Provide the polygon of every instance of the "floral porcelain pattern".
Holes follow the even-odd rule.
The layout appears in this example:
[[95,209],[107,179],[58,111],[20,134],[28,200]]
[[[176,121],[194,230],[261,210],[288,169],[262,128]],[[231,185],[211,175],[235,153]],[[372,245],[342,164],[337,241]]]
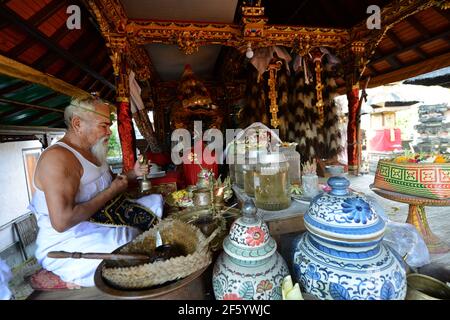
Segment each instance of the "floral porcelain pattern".
[[264,242],[264,240],[266,232],[265,232],[259,227],[249,227],[246,232],[247,236],[245,240],[246,244],[252,246],[258,246]]
[[253,247],[262,245],[268,242],[270,237],[267,225],[265,223],[261,224],[244,224],[238,221],[236,221],[231,225],[229,239],[239,245],[247,246],[249,245]]
[[294,275],[302,290],[321,299],[346,300],[381,300],[404,299],[406,295],[406,273],[402,259],[389,247],[381,242],[385,228],[385,222],[381,219],[363,196],[348,193],[346,189],[349,185],[348,180],[342,177],[334,177],[329,180],[331,191],[314,199],[305,216],[305,224],[308,231],[295,240],[292,257]]
[[212,283],[216,299],[221,300],[229,299],[240,300],[282,300],[281,284],[285,276],[290,274],[286,263],[282,257],[276,250],[276,242],[270,235],[267,224],[255,214],[257,210],[252,200],[247,200],[242,207],[243,216],[235,221],[230,229],[230,234],[224,239],[223,246],[224,250],[218,258],[214,266]]
[[347,214],[346,218],[347,222],[352,221],[356,223],[360,223],[366,224],[368,220],[372,220],[374,215],[368,203],[359,197],[354,198],[348,198],[344,200],[341,204],[343,212]]
[[346,254],[342,251],[336,251],[340,255],[336,256],[321,251],[309,234],[305,233],[297,243],[293,257],[294,275],[304,291],[321,299],[346,300],[400,300],[406,297],[406,273],[399,258],[386,246],[380,243],[375,254],[363,255],[358,258],[347,259],[338,257]]
[[216,299],[221,300],[282,300],[281,287],[282,281],[285,276],[289,274],[288,268],[282,257],[277,252],[269,258],[262,260],[250,267],[244,268],[237,263],[232,262],[229,256],[222,254],[218,259],[213,271],[213,288]]
[[[328,194],[324,194],[313,203],[311,205],[308,211],[311,217],[325,222],[329,224],[338,226],[344,224],[358,225],[361,224],[367,224],[368,221],[374,223],[378,221],[378,217],[374,215],[373,209],[369,205],[365,199],[360,196],[358,196],[347,198],[340,198],[332,196]],[[354,219],[358,216],[365,217],[361,219]]]

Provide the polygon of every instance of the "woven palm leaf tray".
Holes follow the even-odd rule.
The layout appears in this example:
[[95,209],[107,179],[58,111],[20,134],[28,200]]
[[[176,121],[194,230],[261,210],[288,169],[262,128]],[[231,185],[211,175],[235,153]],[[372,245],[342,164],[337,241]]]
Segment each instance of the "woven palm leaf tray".
[[156,235],[158,230],[164,244],[178,245],[186,255],[171,258],[167,260],[143,264],[135,266],[121,267],[109,266],[105,263],[102,268],[102,275],[105,280],[116,287],[123,289],[142,289],[147,288],[183,278],[207,266],[211,263],[212,256],[208,244],[216,235],[218,231],[213,233],[207,239],[197,227],[175,219],[164,219],[151,229],[138,236],[138,237],[118,251],[121,253],[138,253],[152,255],[156,247]]

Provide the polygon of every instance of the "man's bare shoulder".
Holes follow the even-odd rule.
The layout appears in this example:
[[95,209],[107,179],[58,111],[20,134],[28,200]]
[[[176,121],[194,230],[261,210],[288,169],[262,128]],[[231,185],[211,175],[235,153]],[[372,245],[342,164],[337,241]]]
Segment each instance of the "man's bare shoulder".
[[65,176],[75,175],[78,176],[82,175],[82,167],[80,163],[74,154],[70,151],[63,147],[57,146],[52,146],[42,154],[39,160],[36,170],[36,176],[37,182],[42,178],[50,174],[55,175],[63,174]]
[[79,161],[73,153],[67,149],[63,147],[57,146],[52,146],[42,154],[39,162],[43,165],[47,164],[67,166],[80,165]]

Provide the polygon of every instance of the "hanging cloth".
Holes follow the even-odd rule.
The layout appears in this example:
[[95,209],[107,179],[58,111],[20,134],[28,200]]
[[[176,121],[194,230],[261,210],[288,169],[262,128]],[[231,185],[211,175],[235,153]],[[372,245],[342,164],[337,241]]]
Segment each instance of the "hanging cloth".
[[139,130],[146,140],[148,144],[150,151],[156,153],[161,152],[161,148],[155,136],[154,128],[153,127],[148,116],[144,103],[141,97],[141,89],[135,78],[135,74],[132,70],[129,76],[130,88],[130,106],[133,118]]

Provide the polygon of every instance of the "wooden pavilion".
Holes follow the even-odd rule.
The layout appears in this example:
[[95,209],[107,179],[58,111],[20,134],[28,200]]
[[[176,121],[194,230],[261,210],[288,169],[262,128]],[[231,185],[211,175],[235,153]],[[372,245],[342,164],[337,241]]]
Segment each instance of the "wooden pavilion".
[[[450,1],[446,0],[311,0],[289,1],[261,0],[29,0],[2,0],[0,6],[0,142],[40,140],[44,148],[50,145],[51,138],[65,131],[64,110],[72,97],[87,97],[94,94],[116,106],[118,128],[123,157],[123,171],[130,171],[136,159],[136,141],[133,119],[152,153],[170,149],[170,136],[173,129],[185,125],[195,119],[214,119],[210,126],[223,129],[247,126],[236,120],[238,114],[252,122],[259,121],[282,130],[284,140],[295,141],[303,136],[303,129],[297,124],[300,110],[308,104],[318,128],[324,132],[335,119],[330,103],[334,94],[346,94],[348,102],[347,150],[349,171],[358,172],[360,157],[359,120],[364,89],[415,77],[450,65]],[[182,78],[193,82],[197,76],[203,80],[198,90],[208,93],[202,102],[181,96]],[[270,230],[298,231],[301,222],[297,220],[271,221]],[[414,78],[411,83],[440,84],[448,86],[448,74],[428,79]],[[143,106],[141,110],[132,105],[136,87]],[[261,67],[252,58],[264,54],[270,58]],[[207,104],[208,108],[191,108],[197,104]],[[153,111],[153,126],[148,117],[148,111]],[[99,292],[91,291],[93,299]]]
[[[175,1],[94,0],[70,1],[31,0],[27,1],[10,0],[1,2],[0,83],[0,124],[5,132],[14,131],[23,134],[30,127],[46,129],[64,127],[62,110],[72,96],[79,97],[95,92],[101,97],[117,105],[119,131],[123,151],[124,169],[128,170],[136,157],[129,99],[129,74],[133,71],[141,87],[144,104],[155,113],[155,129],[146,137],[153,136],[159,144],[164,144],[168,130],[168,108],[177,83],[168,76],[164,64],[171,65],[192,61],[198,64],[210,64],[209,71],[200,75],[207,79],[206,85],[227,115],[233,103],[245,95],[245,74],[242,70],[245,63],[244,50],[275,46],[282,47],[303,56],[322,46],[330,50],[342,61],[343,73],[336,80],[338,92],[347,94],[349,103],[348,150],[350,170],[356,168],[358,159],[357,130],[359,107],[359,90],[367,85],[371,87],[408,78],[450,65],[449,23],[449,1],[387,0],[365,1],[340,0],[336,1],[241,1],[194,1],[179,3]],[[368,29],[366,21],[370,15],[366,12],[369,5],[380,6],[380,28]],[[80,9],[81,28],[71,30],[65,25],[72,12],[67,10],[71,4]],[[164,49],[176,47],[181,51],[172,55]],[[230,126],[229,119],[225,119],[225,126]],[[204,60],[199,62],[196,54]]]

